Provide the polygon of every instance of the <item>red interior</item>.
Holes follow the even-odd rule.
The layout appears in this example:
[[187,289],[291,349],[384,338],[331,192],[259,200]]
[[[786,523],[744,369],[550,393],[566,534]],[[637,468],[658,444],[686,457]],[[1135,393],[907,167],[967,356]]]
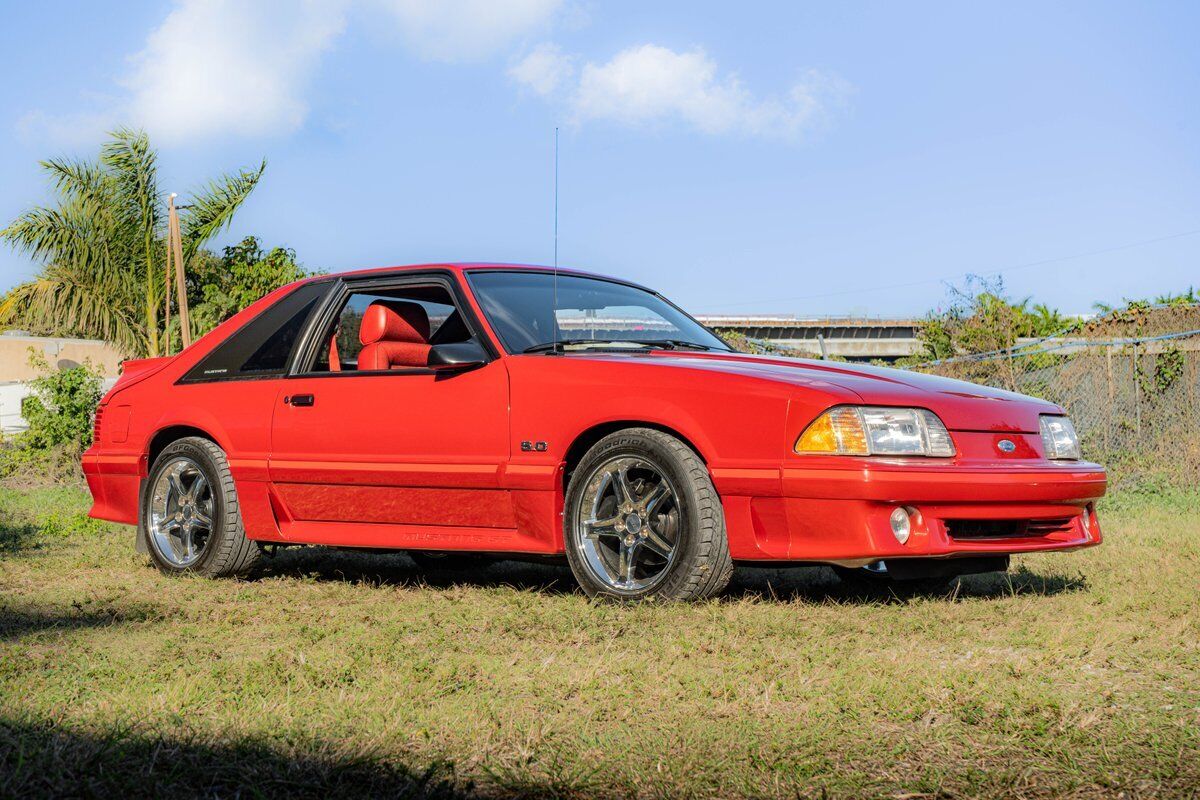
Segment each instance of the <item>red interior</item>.
[[430,347],[429,340],[429,322],[425,308],[416,303],[399,300],[377,300],[370,304],[365,312],[360,326],[359,339],[363,346],[358,358],[358,370],[381,370],[427,366]]

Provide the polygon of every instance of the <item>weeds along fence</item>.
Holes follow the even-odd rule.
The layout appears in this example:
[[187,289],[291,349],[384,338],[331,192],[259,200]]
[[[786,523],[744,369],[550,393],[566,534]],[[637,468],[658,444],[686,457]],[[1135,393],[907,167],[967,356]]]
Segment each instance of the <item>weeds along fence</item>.
[[1063,406],[1079,431],[1085,457],[1108,466],[1111,488],[1200,487],[1200,305],[1124,308],[1055,335],[994,352],[942,360],[914,366],[919,371],[957,378],[1039,397]]

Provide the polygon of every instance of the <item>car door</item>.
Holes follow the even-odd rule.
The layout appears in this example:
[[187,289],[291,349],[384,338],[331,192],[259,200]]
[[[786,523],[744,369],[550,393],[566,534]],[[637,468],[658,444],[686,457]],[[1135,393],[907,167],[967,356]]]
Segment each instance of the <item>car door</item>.
[[[284,382],[274,405],[269,473],[284,519],[297,540],[363,543],[362,525],[378,525],[369,542],[409,546],[394,537],[412,534],[408,526],[462,529],[512,529],[517,526],[510,493],[500,486],[500,472],[508,457],[508,374],[503,362],[497,359],[463,372],[433,372],[419,360],[383,368],[377,363],[358,365],[368,346],[361,340],[365,310],[382,303],[391,307],[421,305],[430,310],[429,344],[453,327],[446,339],[460,340],[474,336],[460,310],[463,306],[450,278],[417,277],[408,280],[347,286],[317,323],[307,363]],[[422,343],[391,342],[421,351]],[[437,549],[437,540],[430,540],[429,549]]]

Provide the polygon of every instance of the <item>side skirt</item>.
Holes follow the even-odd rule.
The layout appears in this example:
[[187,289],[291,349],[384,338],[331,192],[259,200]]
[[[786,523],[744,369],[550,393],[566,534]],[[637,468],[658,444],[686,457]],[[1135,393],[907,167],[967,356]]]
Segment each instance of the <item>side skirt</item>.
[[477,551],[546,554],[554,553],[553,546],[543,540],[525,535],[516,529],[493,528],[452,527],[375,523],[313,522],[280,521],[280,539],[266,539],[284,543],[324,545],[363,548],[407,549],[445,551]]

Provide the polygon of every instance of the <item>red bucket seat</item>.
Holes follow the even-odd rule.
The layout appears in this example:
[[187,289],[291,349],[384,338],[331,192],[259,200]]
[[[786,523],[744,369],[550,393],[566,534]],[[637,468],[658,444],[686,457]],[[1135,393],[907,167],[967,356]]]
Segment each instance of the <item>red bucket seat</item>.
[[358,357],[357,370],[384,370],[388,369],[426,367],[431,346],[428,342],[430,330],[428,316],[424,308],[416,303],[399,300],[376,300],[368,306],[360,323],[359,339],[363,346]]

